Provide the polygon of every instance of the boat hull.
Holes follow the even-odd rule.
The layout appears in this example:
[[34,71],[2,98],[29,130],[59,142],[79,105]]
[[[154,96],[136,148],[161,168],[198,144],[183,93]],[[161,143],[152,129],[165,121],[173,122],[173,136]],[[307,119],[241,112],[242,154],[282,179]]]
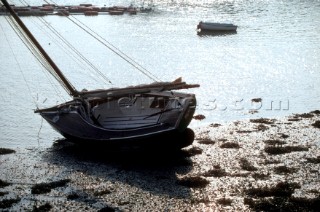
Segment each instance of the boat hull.
[[181,132],[176,130],[170,130],[165,132],[161,132],[137,137],[133,138],[126,138],[114,140],[93,140],[83,139],[66,134],[63,135],[67,140],[73,143],[80,145],[89,145],[87,144],[98,146],[105,147],[111,150],[129,150],[154,149],[158,150],[160,149],[173,150],[177,150],[188,146],[193,144],[194,138],[194,131],[188,128]]
[[226,32],[235,31],[237,30],[237,26],[232,24],[220,23],[214,23],[204,22],[200,22],[197,27],[199,30],[204,31],[209,31]]
[[[131,146],[142,145],[147,146],[148,143],[157,143],[157,138],[163,138],[163,145],[167,141],[175,146],[183,147],[191,142],[184,142],[178,141],[184,134],[192,118],[195,111],[196,101],[194,95],[184,95],[180,96],[175,95],[173,100],[167,96],[156,94],[157,98],[161,97],[166,99],[166,105],[158,106],[154,106],[155,96],[151,94],[152,102],[144,96],[139,96],[131,107],[119,105],[119,99],[99,105],[98,109],[94,107],[91,108],[91,118],[88,118],[87,112],[79,106],[79,102],[70,102],[63,105],[56,106],[50,109],[39,111],[40,115],[57,131],[63,136],[76,143],[101,143],[114,146]],[[179,100],[179,105],[173,103]],[[140,108],[142,104],[144,108]]]

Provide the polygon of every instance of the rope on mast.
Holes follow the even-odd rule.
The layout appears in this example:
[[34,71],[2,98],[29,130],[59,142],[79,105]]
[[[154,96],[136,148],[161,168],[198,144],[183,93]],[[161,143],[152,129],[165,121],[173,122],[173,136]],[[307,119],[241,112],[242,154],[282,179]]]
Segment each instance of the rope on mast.
[[61,40],[64,44],[70,48],[70,52],[72,52],[73,51],[78,57],[82,59],[78,61],[84,62],[95,71],[107,82],[111,84],[112,84],[111,80],[106,77],[99,69],[86,58],[69,42],[55,29],[45,20],[41,16],[40,18],[38,17],[40,21],[46,25],[49,30]]
[[1,0],[3,4],[7,9],[22,29],[27,36],[36,47],[44,58],[50,65],[56,73],[57,75],[61,80],[61,81],[65,87],[66,87],[69,94],[70,95],[74,97],[78,97],[79,95],[79,93],[75,88],[68,80],[63,74],[61,71],[53,61],[42,47],[34,37],[32,34],[21,20],[17,15],[10,5],[8,3],[6,0]]
[[[110,50],[123,59],[131,65],[150,79],[156,82],[162,81],[157,78],[157,77],[145,68],[135,61],[134,60],[119,49],[95,32],[86,25],[79,20],[75,17],[71,15],[76,21],[72,20],[70,17],[67,17],[68,19],[91,36]],[[58,6],[58,4],[52,0],[51,1],[51,2]],[[48,3],[46,0],[44,1]]]
[[[37,102],[32,94],[31,89],[28,84],[25,76],[23,72],[19,62],[18,61],[10,43],[6,34],[4,33],[5,38],[8,44],[13,55],[15,60],[22,75],[23,79],[25,82],[28,89],[29,93],[37,108],[38,108],[38,106]],[[3,30],[1,23],[0,26],[3,32],[5,32],[4,29]],[[10,25],[12,28],[11,24]]]
[[67,92],[68,92],[67,86],[66,88],[63,83],[59,77],[55,72],[51,66],[47,62],[43,56],[24,33],[24,32],[10,15],[10,19],[8,20],[7,18],[7,20],[11,27],[25,45],[29,51],[33,54],[38,61],[62,86]]

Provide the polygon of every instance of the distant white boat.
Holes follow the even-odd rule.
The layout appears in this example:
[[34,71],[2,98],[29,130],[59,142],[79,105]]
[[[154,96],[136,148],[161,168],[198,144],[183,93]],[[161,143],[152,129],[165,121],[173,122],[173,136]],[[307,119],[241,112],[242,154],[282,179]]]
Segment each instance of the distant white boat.
[[197,26],[198,31],[199,30],[210,31],[235,31],[237,30],[237,26],[233,24],[227,23],[221,23],[207,22],[203,22],[201,20]]

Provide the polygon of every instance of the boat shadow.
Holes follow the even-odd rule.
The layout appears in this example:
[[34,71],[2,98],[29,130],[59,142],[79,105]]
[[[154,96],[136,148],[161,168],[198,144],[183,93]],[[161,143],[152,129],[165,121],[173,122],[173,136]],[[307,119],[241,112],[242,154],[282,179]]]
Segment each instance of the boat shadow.
[[189,153],[185,150],[179,150],[171,151],[163,149],[116,150],[108,149],[103,145],[76,145],[65,139],[61,140],[57,140],[44,156],[45,160],[50,163],[67,168],[67,172],[74,173],[76,172],[83,173],[96,179],[98,178],[106,182],[125,184],[142,189],[156,195],[162,195],[177,198],[191,198],[191,192],[190,188],[179,185],[177,175],[184,175],[188,173],[192,170],[192,162]]
[[202,31],[197,31],[197,35],[200,37],[204,37],[217,36],[224,36],[233,35],[237,34],[237,31],[214,31],[204,30],[200,30]]

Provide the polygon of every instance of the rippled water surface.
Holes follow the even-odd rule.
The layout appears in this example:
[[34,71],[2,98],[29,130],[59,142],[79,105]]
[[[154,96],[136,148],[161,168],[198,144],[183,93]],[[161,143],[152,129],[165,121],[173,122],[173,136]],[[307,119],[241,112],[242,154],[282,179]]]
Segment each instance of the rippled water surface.
[[[201,88],[189,90],[197,95],[198,103],[197,114],[204,114],[207,118],[201,122],[194,120],[191,124],[191,128],[216,122],[223,122],[260,117],[280,117],[294,113],[306,112],[319,108],[320,98],[320,1],[312,0],[301,1],[297,0],[290,1],[262,0],[255,1],[241,0],[233,0],[189,1],[153,1],[154,11],[146,14],[116,16],[102,15],[91,17],[77,15],[70,19],[82,21],[105,39],[133,58],[159,79],[163,81],[171,81],[181,76],[189,83],[199,83]],[[8,23],[6,16],[0,16],[0,69],[1,73],[0,116],[0,147],[27,147],[40,145],[47,146],[62,137],[52,130],[33,110],[37,107],[45,107],[71,99],[66,94],[37,61],[24,45]],[[140,83],[151,83],[150,79],[133,68],[98,42],[93,39],[65,17],[46,16],[42,19],[37,17],[23,17],[22,19],[77,89],[125,86]],[[78,60],[74,60],[74,55],[58,42],[52,31],[48,30],[48,25],[52,27],[75,47],[102,72],[113,84],[107,82],[98,77]],[[206,34],[197,34],[196,25],[201,21],[230,22],[238,25],[237,33],[220,35]],[[99,6],[123,5],[128,6],[131,2],[140,7],[143,1],[108,1],[95,0],[88,2]],[[84,1],[59,1],[58,4],[78,4]],[[43,1],[30,1],[30,5],[42,5]],[[253,98],[262,98],[262,103],[252,103]],[[9,1],[16,5],[22,5],[20,1]],[[257,109],[257,113],[251,113],[252,109]]]

